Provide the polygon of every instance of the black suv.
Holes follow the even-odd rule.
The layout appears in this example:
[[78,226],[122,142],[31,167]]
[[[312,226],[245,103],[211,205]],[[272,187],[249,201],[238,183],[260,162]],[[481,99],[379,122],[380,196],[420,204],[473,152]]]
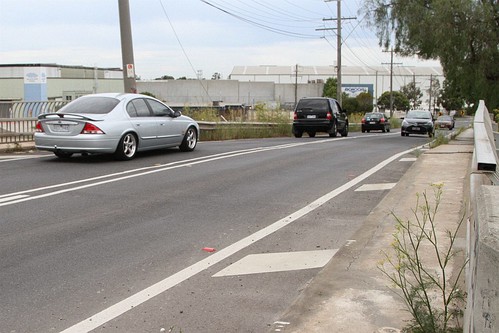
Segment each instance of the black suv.
[[330,137],[335,137],[339,133],[343,136],[348,136],[348,118],[344,109],[343,111],[335,99],[323,97],[300,98],[295,109],[292,130],[295,137],[302,137],[303,132],[307,132],[310,137],[314,137],[317,132],[324,132],[328,133]]

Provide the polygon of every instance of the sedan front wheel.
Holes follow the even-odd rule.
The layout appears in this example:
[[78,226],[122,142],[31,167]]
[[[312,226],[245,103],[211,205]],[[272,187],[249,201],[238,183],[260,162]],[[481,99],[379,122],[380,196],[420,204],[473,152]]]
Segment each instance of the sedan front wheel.
[[184,152],[193,151],[195,148],[197,144],[198,140],[198,135],[196,129],[193,127],[189,127],[186,132],[183,140],[180,146],[179,147],[180,150]]

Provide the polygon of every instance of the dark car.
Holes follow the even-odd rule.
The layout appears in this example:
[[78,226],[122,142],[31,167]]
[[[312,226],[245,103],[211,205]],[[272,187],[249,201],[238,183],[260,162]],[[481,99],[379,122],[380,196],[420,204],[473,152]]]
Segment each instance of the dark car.
[[365,114],[361,121],[361,129],[362,133],[367,131],[368,133],[372,130],[380,130],[384,133],[385,132],[390,132],[390,125],[389,118],[384,115],[386,114],[379,112],[370,112]]
[[455,122],[454,118],[448,115],[442,115],[437,118],[435,122],[435,127],[438,128],[447,128],[450,130],[452,130],[455,126]]
[[295,109],[292,130],[294,136],[298,138],[302,136],[305,131],[310,137],[314,137],[318,131],[328,133],[330,137],[336,137],[338,132],[343,136],[347,136],[349,128],[348,118],[345,110],[343,110],[335,99],[323,97],[313,97],[309,98],[303,98],[299,100]]
[[409,110],[406,115],[403,119],[401,127],[401,136],[409,136],[409,134],[428,134],[429,137],[433,137],[434,133],[434,122],[433,117],[430,111],[422,110]]

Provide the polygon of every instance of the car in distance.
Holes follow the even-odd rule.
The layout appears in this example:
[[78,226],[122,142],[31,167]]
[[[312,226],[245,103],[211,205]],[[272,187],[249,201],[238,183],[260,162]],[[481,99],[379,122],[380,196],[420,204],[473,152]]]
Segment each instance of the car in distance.
[[367,131],[368,133],[372,130],[380,130],[384,133],[385,132],[390,132],[391,124],[390,126],[389,118],[384,115],[386,114],[379,112],[367,112],[363,117],[361,121],[361,129],[362,133]]
[[129,160],[135,157],[136,153],[141,151],[178,146],[181,151],[191,151],[195,149],[199,136],[199,125],[192,119],[172,109],[157,99],[142,94],[104,93],[83,96],[69,103],[55,113],[48,113],[39,115],[34,134],[35,147],[40,150],[52,151],[59,158],[68,158],[77,153],[85,154],[104,153],[114,154],[115,158],[121,160]]
[[292,132],[296,138],[302,137],[303,133],[305,132],[311,137],[315,137],[317,132],[323,132],[328,133],[330,137],[336,137],[338,132],[342,136],[348,136],[349,127],[348,118],[345,110],[343,110],[335,99],[324,97],[308,97],[300,99],[295,108],[292,128]]
[[450,130],[452,130],[455,126],[455,121],[453,117],[449,115],[440,115],[435,121],[435,127],[438,128],[447,128]]
[[434,122],[433,117],[430,111],[422,110],[410,110],[403,119],[401,127],[401,136],[409,136],[409,134],[427,134],[429,137],[433,137],[434,133]]

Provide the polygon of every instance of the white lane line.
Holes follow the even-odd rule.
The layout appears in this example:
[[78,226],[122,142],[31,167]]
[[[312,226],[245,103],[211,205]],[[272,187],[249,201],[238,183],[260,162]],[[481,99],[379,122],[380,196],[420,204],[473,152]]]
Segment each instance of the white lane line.
[[213,277],[219,277],[239,275],[257,274],[274,272],[278,272],[300,270],[324,267],[338,250],[336,248],[331,250],[301,251],[277,253],[270,253],[252,254],[245,257],[213,275]]
[[[304,145],[328,142],[333,142],[330,140],[315,141],[281,145],[275,146],[254,148],[246,150],[235,151],[228,153],[224,153],[175,162],[163,165],[158,165],[131,170],[85,179],[33,189],[8,194],[0,195],[0,197],[11,196],[39,191],[52,189],[94,181],[96,182],[59,190],[38,195],[22,198],[8,202],[0,203],[0,207],[52,196],[83,189],[120,181],[175,169],[185,167],[191,167],[195,165],[244,155],[282,149],[291,148]],[[110,177],[118,177],[114,178],[100,181],[95,180],[105,179]],[[129,174],[140,171],[141,173]],[[336,139],[336,141],[342,139]]]
[[372,191],[389,190],[393,188],[396,184],[397,183],[381,183],[379,184],[365,184],[356,189],[355,191]]
[[61,332],[62,333],[75,333],[88,332],[123,314],[186,280],[218,263],[245,248],[290,224],[307,214],[320,207],[330,200],[361,182],[393,161],[414,150],[415,148],[394,155],[341,186],[319,198],[308,205],[262,229],[249,236],[238,241],[219,251],[215,252],[208,257],[190,266],[123,300],[78,323]]
[[23,198],[28,197],[28,195],[14,195],[16,196],[12,196],[0,197],[0,203],[5,202],[6,202]]

